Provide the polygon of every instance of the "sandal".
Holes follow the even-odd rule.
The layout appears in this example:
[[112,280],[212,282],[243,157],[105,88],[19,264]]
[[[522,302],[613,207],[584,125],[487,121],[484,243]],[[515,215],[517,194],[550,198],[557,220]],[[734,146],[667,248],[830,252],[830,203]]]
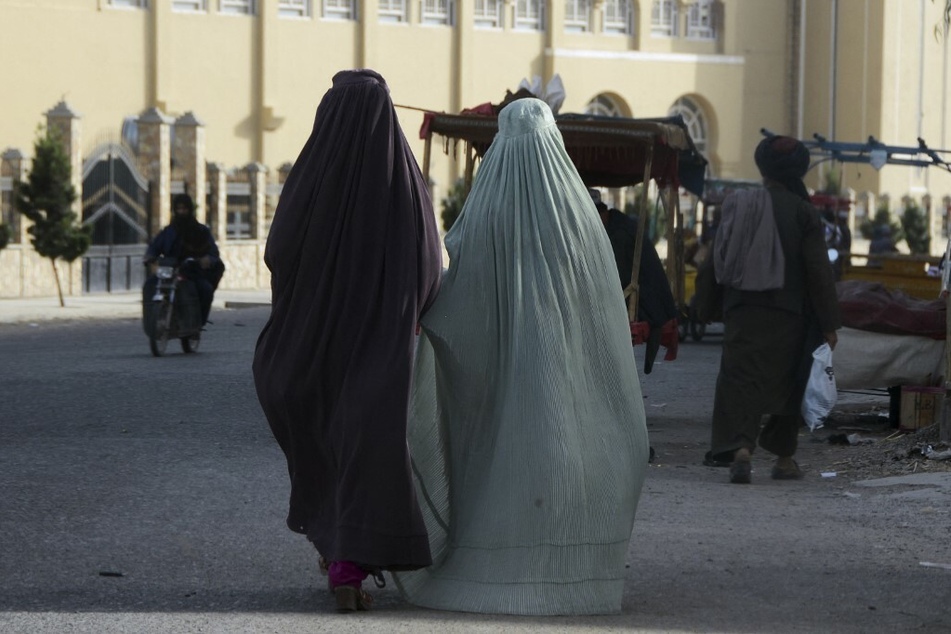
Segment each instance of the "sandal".
[[368,611],[372,605],[374,597],[361,588],[348,585],[342,585],[334,588],[334,592],[336,600],[337,610],[341,612]]
[[774,465],[771,472],[772,479],[777,480],[797,480],[803,478],[803,473],[798,464],[793,460],[793,468],[782,468]]
[[730,466],[730,482],[737,484],[751,484],[751,473],[752,469],[751,462],[747,461],[735,461]]

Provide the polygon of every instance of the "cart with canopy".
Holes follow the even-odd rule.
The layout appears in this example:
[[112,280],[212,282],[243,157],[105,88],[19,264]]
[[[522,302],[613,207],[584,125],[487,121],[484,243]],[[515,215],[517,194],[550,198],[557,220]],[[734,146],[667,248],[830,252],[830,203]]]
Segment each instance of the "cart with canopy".
[[[667,278],[678,306],[683,305],[684,287],[683,241],[682,230],[684,219],[679,207],[679,187],[698,196],[702,196],[706,161],[696,148],[681,117],[645,119],[620,118],[573,114],[562,114],[555,117],[568,154],[587,187],[617,188],[655,181],[661,193],[660,200],[666,212],[668,249],[666,261]],[[433,136],[443,137],[445,151],[454,151],[462,144],[465,158],[464,180],[467,193],[471,186],[476,160],[483,157],[499,129],[495,107],[482,109],[483,113],[450,114],[426,112],[420,134],[425,141],[423,164],[424,177],[429,177]],[[631,284],[625,290],[633,332],[635,328],[640,290],[637,282],[648,214],[642,212],[639,216]],[[648,187],[644,186],[640,193],[640,209],[647,209]]]

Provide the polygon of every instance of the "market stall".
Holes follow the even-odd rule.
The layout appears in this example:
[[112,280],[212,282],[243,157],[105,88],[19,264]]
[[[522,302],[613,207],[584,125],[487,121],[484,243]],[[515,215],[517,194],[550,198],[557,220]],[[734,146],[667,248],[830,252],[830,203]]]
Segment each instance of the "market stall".
[[[618,188],[654,181],[661,191],[660,200],[666,210],[668,250],[666,272],[676,301],[682,304],[684,293],[683,243],[682,235],[683,215],[679,208],[679,188],[682,187],[698,196],[702,195],[706,161],[693,144],[682,118],[633,119],[574,114],[562,114],[555,117],[568,153],[587,187]],[[484,155],[498,130],[496,110],[486,109],[481,113],[450,114],[426,112],[420,134],[425,141],[423,164],[424,177],[429,175],[433,136],[443,137],[445,152],[455,152],[461,144],[465,159],[464,174],[467,192],[471,184],[476,161]],[[641,253],[648,215],[641,213],[639,218],[631,285],[625,290],[631,323],[636,321],[640,288],[637,283]],[[646,186],[641,190],[640,209],[647,209],[648,190]]]
[[[840,388],[901,388],[928,389],[935,385],[943,387],[945,408],[940,414],[942,440],[951,440],[951,397],[951,349],[947,344],[951,330],[951,320],[948,316],[947,295],[940,296],[948,281],[928,272],[943,260],[926,255],[876,254],[870,266],[867,254],[850,253],[845,257],[866,259],[866,266],[845,266],[838,290],[845,328],[841,329],[833,360],[837,383]],[[813,157],[812,168],[827,161],[867,164],[876,169],[889,165],[938,169],[951,172],[951,150],[933,150],[919,137],[917,146],[893,146],[884,144],[873,137],[862,143],[829,141],[820,135],[814,135],[812,140],[804,141]],[[903,320],[900,328],[895,328],[894,317],[903,314],[914,316]],[[947,264],[951,242],[943,259]],[[842,201],[830,201],[838,208]]]

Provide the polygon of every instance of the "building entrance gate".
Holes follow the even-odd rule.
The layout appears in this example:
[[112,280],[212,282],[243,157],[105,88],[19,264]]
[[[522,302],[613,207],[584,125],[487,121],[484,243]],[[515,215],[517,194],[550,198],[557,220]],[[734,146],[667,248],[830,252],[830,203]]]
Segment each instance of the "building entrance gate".
[[149,218],[149,183],[139,172],[131,152],[124,145],[110,143],[98,147],[83,164],[82,192],[83,224],[92,227],[92,245],[83,258],[83,293],[127,291],[140,288],[144,280],[144,268],[141,262],[148,236]]

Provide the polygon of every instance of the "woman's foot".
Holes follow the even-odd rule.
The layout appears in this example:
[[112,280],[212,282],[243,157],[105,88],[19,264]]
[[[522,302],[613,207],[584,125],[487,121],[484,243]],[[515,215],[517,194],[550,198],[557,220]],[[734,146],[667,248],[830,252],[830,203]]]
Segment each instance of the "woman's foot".
[[779,457],[773,467],[771,474],[772,479],[779,480],[797,480],[803,478],[803,473],[795,460],[791,457]]
[[751,483],[751,452],[746,448],[740,448],[734,453],[733,460],[730,466],[730,482],[738,484],[747,484]]
[[373,600],[371,595],[362,589],[362,583],[369,573],[355,563],[348,561],[333,561],[328,565],[328,585],[335,595],[338,611],[346,612],[368,610],[372,604]]
[[361,588],[349,585],[342,585],[334,588],[337,610],[341,612],[345,612],[364,611],[369,610],[372,605],[373,601],[372,595]]

